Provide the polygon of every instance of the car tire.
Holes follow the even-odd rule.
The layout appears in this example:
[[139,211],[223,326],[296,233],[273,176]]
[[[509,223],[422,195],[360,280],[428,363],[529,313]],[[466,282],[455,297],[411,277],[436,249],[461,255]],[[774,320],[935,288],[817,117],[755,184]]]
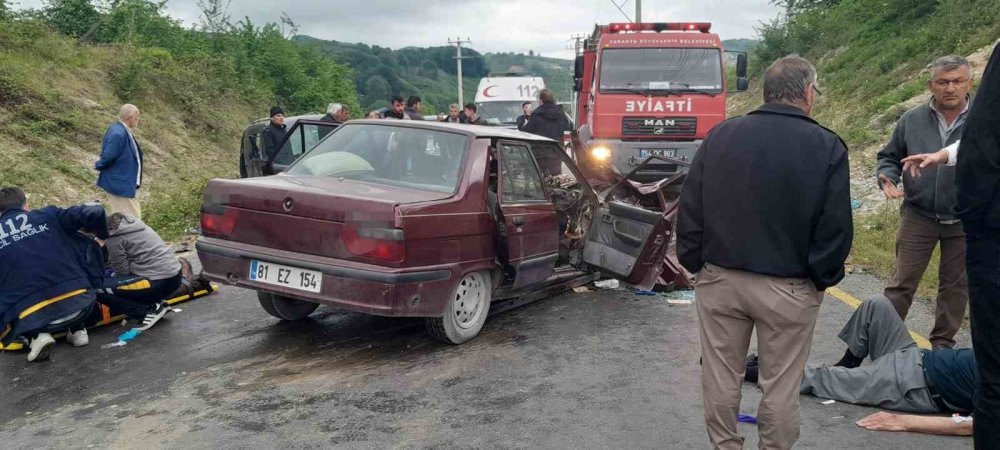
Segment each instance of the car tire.
[[441,317],[426,318],[426,327],[430,335],[437,339],[450,344],[459,344],[469,341],[479,334],[484,324],[489,311],[493,291],[492,278],[489,271],[478,271],[464,275],[459,281],[452,295],[448,300],[444,312]]
[[257,291],[257,294],[259,303],[264,310],[271,315],[282,320],[289,321],[298,321],[306,318],[319,307],[318,303],[311,302],[292,298],[270,293]]
[[245,158],[241,153],[239,164],[240,178],[248,178],[247,173],[247,168]]

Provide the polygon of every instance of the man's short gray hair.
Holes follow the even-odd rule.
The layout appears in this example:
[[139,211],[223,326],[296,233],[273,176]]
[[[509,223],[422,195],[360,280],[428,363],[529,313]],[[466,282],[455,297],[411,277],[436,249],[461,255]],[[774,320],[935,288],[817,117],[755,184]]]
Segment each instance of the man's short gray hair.
[[343,109],[343,105],[339,103],[330,103],[327,111],[330,115],[334,115],[338,113]]
[[813,65],[807,60],[794,54],[776,60],[764,73],[764,103],[797,103],[805,100],[805,94],[810,84],[817,82],[817,72]]
[[450,104],[449,106],[450,110],[452,108],[459,110],[463,109],[460,106],[460,105],[453,103],[454,104]]
[[128,119],[137,116],[139,113],[139,109],[135,105],[131,104],[125,104],[120,107],[119,114],[119,118],[122,120]]
[[971,67],[969,61],[964,57],[956,55],[946,55],[938,58],[931,64],[930,69],[932,75],[940,71],[948,72],[957,70],[963,67]]

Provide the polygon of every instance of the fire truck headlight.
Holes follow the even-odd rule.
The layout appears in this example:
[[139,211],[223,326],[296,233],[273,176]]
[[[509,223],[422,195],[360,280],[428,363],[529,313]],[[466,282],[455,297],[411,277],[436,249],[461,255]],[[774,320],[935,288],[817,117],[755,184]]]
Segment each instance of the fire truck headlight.
[[591,149],[591,155],[596,159],[601,161],[606,160],[611,157],[611,152],[609,148],[604,146],[598,146]]

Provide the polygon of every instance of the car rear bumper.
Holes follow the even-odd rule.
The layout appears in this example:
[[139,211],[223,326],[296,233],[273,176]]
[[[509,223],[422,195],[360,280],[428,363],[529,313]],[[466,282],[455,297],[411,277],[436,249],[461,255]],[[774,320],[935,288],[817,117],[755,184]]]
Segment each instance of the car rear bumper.
[[[219,239],[200,237],[196,245],[198,256],[204,268],[204,274],[211,280],[230,285],[292,297],[365,313],[386,316],[439,317],[462,271],[458,264],[398,269],[266,248],[249,244],[232,242]],[[251,281],[248,276],[252,259],[321,272],[323,280],[321,292],[315,293]]]

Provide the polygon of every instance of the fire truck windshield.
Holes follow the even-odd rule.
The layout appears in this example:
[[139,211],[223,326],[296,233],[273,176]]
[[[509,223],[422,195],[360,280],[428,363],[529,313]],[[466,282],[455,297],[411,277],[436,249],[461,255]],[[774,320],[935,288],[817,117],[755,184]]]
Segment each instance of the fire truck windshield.
[[683,48],[616,48],[602,50],[600,57],[600,93],[635,93],[665,91],[670,93],[697,92],[711,94],[722,93],[721,55],[719,49]]

